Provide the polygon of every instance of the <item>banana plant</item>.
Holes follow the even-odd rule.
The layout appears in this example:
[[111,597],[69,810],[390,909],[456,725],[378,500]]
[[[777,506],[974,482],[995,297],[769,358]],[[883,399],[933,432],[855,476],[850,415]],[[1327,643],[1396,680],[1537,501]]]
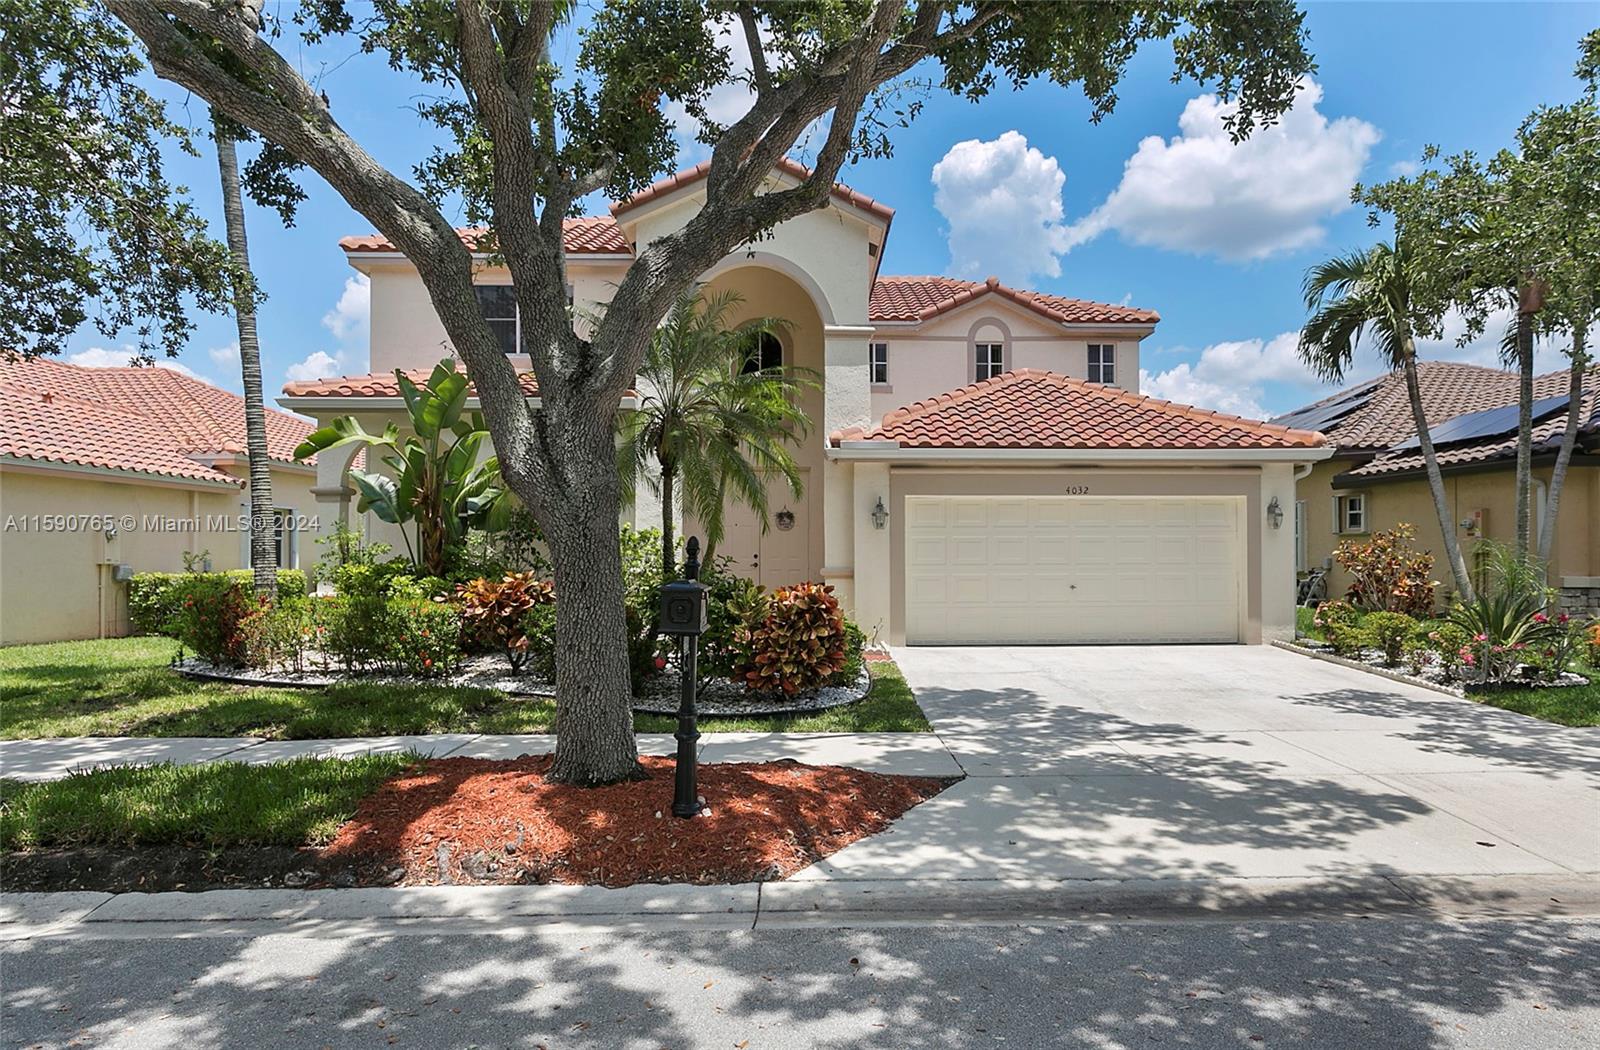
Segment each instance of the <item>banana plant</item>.
[[352,416],[340,417],[315,431],[294,450],[297,460],[346,445],[361,444],[373,449],[389,472],[381,473],[352,469],[347,473],[358,495],[358,512],[372,511],[380,520],[399,526],[414,566],[431,576],[445,575],[448,551],[464,543],[469,527],[493,532],[505,527],[513,500],[500,478],[496,456],[478,459],[488,435],[480,412],[465,412],[469,384],[467,376],[457,372],[453,358],[440,362],[422,387],[398,370],[394,371],[409,415],[410,433],[405,434],[391,421],[380,434],[371,434]]

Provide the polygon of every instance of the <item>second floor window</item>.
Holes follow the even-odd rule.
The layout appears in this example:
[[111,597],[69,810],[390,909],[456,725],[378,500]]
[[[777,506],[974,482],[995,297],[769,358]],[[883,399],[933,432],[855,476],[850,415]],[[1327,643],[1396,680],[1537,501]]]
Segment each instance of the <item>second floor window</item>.
[[519,353],[517,301],[513,287],[509,285],[478,285],[474,287],[481,314],[495,335],[504,354]]
[[885,384],[889,383],[888,364],[888,349],[887,344],[882,342],[869,344],[869,381],[873,384]]
[[1110,344],[1088,344],[1088,381],[1098,383],[1115,384],[1115,346]]
[[1005,370],[1003,356],[1003,343],[976,343],[975,381],[982,381],[1002,374]]

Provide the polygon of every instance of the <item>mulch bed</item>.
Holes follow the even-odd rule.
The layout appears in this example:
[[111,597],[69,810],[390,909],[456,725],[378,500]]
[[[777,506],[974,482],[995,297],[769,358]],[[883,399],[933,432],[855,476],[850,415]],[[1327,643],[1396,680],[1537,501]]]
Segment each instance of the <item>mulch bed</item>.
[[326,847],[238,846],[212,850],[185,846],[81,847],[15,852],[0,857],[0,891],[85,890],[116,892],[195,891],[220,888],[564,883],[621,886],[639,883],[732,883],[780,880],[854,842],[882,830],[908,810],[945,789],[953,780],[878,774],[842,767],[804,765],[791,761],[701,765],[698,783],[708,811],[688,821],[671,817],[674,760],[662,757],[643,757],[644,779],[599,788],[582,788],[546,782],[551,756],[531,756],[514,760],[430,759],[378,788]]
[[688,821],[671,817],[674,765],[670,758],[643,757],[644,779],[598,788],[578,788],[545,780],[552,756],[532,756],[510,761],[460,758],[428,761],[389,782],[365,800],[324,851],[323,862],[354,861],[362,870],[404,868],[403,884],[507,884],[557,882],[611,886],[672,882],[709,884],[781,879],[888,825],[912,807],[944,790],[948,780],[877,774],[848,768],[809,766],[790,761],[701,765],[698,783],[708,811]]

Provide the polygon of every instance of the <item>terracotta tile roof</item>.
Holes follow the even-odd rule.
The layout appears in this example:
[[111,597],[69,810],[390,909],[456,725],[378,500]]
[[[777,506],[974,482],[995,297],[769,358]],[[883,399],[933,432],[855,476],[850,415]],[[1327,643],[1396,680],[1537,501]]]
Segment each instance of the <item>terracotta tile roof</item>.
[[853,428],[830,435],[833,446],[848,440],[891,440],[907,448],[1011,448],[1092,449],[1311,448],[1326,445],[1322,435],[1176,404],[1044,371],[1023,368],[891,412],[872,429]]
[[882,276],[875,281],[870,298],[869,315],[872,321],[923,321],[958,307],[984,295],[993,293],[1058,323],[1083,324],[1156,324],[1160,319],[1159,314],[1150,310],[1087,301],[1006,287],[994,276],[980,282],[937,276]]
[[[1450,361],[1418,361],[1419,380],[1425,415],[1431,426],[1465,413],[1517,402],[1517,375],[1504,370]],[[1413,418],[1404,376],[1393,372],[1373,381],[1373,388],[1364,405],[1321,428],[1340,451],[1385,450],[1414,436]],[[1287,415],[1293,416],[1330,403],[1350,393],[1348,388]]]
[[[399,383],[394,372],[387,372],[290,382],[283,387],[283,395],[290,397],[401,397]],[[539,392],[533,372],[523,372],[518,375],[526,397],[537,397]],[[429,369],[404,370],[406,377],[419,386],[424,384],[433,371]],[[475,388],[469,384],[469,396],[476,396]]]
[[[712,163],[708,160],[655,182],[625,201],[613,203],[609,209],[613,216],[620,215],[668,193],[706,178]],[[885,220],[891,220],[895,214],[894,209],[865,194],[836,182],[832,188],[833,197]],[[776,169],[802,180],[810,177],[812,169],[785,157],[775,165]]]
[[[575,254],[614,254],[631,257],[632,249],[615,220],[609,216],[588,216],[565,219],[563,223],[564,251]],[[341,248],[348,253],[379,252],[392,252],[397,249],[381,233],[342,237],[339,243]],[[478,250],[480,241],[490,232],[487,227],[462,227],[455,231],[469,249]]]
[[[47,359],[30,361],[0,361],[0,454],[33,460],[128,470],[167,476],[238,482],[194,457],[245,453],[242,397],[169,369],[151,367],[87,368]],[[293,463],[293,450],[313,429],[309,422],[269,408],[266,414],[270,458]]]
[[[1516,451],[1516,433],[1512,431],[1481,439],[1436,446],[1436,456],[1441,467],[1456,467],[1500,461],[1514,462]],[[1352,478],[1370,478],[1424,470],[1425,464],[1419,448],[1390,452],[1386,451],[1343,475]],[[1600,368],[1585,375],[1578,449],[1593,448],[1600,437]],[[1535,455],[1557,451],[1566,426],[1567,410],[1566,406],[1534,424],[1532,442]],[[1566,394],[1570,387],[1570,374],[1566,369],[1534,377],[1534,401]],[[1511,373],[1502,373],[1510,378],[1509,397],[1499,388],[1482,403],[1464,408],[1464,413],[1516,404],[1518,399],[1516,376]],[[1413,435],[1410,427],[1394,444],[1409,440]],[[1430,430],[1438,422],[1430,418]]]

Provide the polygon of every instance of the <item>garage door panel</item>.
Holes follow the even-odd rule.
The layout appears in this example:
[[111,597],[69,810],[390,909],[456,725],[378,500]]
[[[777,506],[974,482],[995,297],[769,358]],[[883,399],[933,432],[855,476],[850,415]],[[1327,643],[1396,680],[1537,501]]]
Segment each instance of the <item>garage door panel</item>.
[[906,497],[905,509],[907,565],[906,626],[910,643],[1237,642],[1242,542],[1236,500],[1220,498]]

